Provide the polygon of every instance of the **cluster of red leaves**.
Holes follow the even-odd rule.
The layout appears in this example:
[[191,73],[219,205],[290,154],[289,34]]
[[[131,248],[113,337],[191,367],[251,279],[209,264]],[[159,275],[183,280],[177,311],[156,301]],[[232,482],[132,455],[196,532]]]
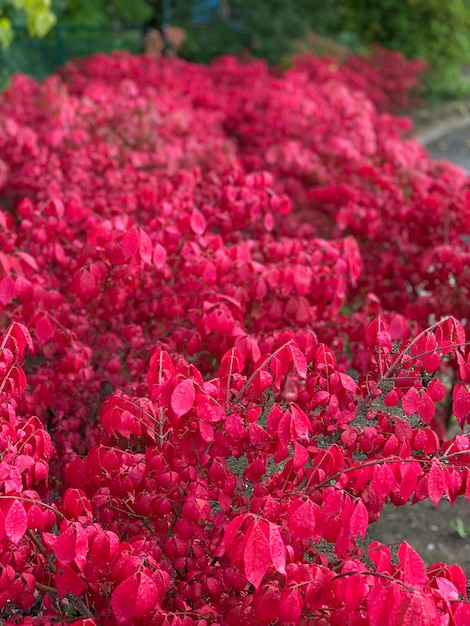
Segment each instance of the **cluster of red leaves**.
[[[19,75],[0,101],[0,325],[0,608],[20,607],[21,623],[97,625],[366,624],[373,626],[468,624],[470,615],[465,576],[460,567],[440,563],[426,569],[419,555],[405,542],[393,559],[387,546],[365,543],[366,531],[388,500],[399,506],[411,501],[470,498],[470,436],[442,443],[430,425],[447,390],[436,374],[448,365],[455,371],[454,412],[461,425],[470,420],[470,365],[461,311],[428,328],[429,314],[449,313],[446,298],[465,272],[466,179],[459,169],[433,163],[415,142],[400,139],[401,120],[378,113],[353,80],[354,62],[333,70],[329,61],[304,59],[282,75],[271,75],[263,62],[243,65],[228,57],[209,67],[114,54],[76,62],[41,84]],[[41,617],[23,617],[41,596]]]
[[375,108],[381,112],[399,112],[419,103],[419,98],[415,90],[419,85],[419,79],[426,69],[425,63],[420,59],[406,60],[400,52],[374,46],[369,56],[359,55],[348,56],[341,64],[334,59],[316,58],[309,55],[300,55],[295,59],[295,69],[306,71],[313,80],[338,79],[350,89],[356,91],[361,91],[374,104]]

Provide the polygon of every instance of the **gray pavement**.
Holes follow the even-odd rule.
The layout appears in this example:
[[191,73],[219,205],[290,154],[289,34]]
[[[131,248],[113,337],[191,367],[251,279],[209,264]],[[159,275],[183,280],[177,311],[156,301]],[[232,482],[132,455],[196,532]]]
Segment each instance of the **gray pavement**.
[[470,172],[470,125],[465,128],[455,130],[444,135],[439,139],[427,144],[426,148],[433,156],[437,160],[445,159],[463,167]]
[[440,160],[445,159],[465,168],[470,173],[470,116],[468,115],[461,118],[451,119],[435,124],[422,133],[418,133],[417,137],[435,159]]

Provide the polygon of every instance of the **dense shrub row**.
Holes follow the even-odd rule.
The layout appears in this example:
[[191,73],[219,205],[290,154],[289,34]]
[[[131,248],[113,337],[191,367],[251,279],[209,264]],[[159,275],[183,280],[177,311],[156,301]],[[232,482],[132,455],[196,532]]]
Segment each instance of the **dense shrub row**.
[[438,564],[426,569],[419,555],[405,542],[394,557],[386,546],[366,543],[364,534],[388,500],[398,506],[428,498],[435,502],[470,495],[468,434],[440,442],[439,403],[448,393],[438,373],[450,367],[455,376],[454,413],[462,426],[470,413],[470,365],[466,349],[468,181],[461,169],[433,161],[414,140],[401,137],[409,122],[378,111],[407,94],[411,69],[404,63],[404,80],[388,84],[376,67],[363,70],[382,80],[360,84],[352,66],[303,57],[285,74],[272,74],[264,63],[222,58],[209,67],[114,54],[75,62],[41,84],[19,75],[0,101],[0,395],[0,607],[9,615],[6,624],[223,624],[467,624],[470,618],[465,575],[459,566]]

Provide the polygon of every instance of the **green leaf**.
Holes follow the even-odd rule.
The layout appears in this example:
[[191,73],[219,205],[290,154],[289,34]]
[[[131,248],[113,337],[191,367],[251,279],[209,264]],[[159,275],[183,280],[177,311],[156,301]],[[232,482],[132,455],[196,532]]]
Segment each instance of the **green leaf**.
[[4,49],[8,48],[13,38],[13,32],[11,26],[10,20],[6,18],[2,17],[0,20],[0,46]]
[[54,25],[56,21],[56,17],[51,11],[46,8],[39,8],[27,13],[27,23],[28,31],[31,36],[44,37]]

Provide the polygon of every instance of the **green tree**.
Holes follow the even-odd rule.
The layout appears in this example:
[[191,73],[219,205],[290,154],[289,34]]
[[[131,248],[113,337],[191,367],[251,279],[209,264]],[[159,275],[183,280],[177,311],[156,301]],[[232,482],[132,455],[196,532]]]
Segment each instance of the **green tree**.
[[399,50],[410,58],[417,57],[424,58],[429,66],[428,88],[432,91],[443,93],[458,90],[460,83],[459,78],[461,66],[470,60],[470,0],[399,0],[342,0],[343,12],[340,27],[357,33],[361,40],[368,44],[379,43],[389,48]]
[[153,12],[152,2],[145,0],[55,0],[53,4],[54,11],[61,22],[80,25],[107,26],[116,22],[127,24],[139,24],[150,18]]
[[0,46],[4,48],[9,46],[13,38],[12,21],[19,18],[25,21],[30,36],[41,37],[45,36],[52,27],[56,21],[56,17],[51,9],[51,0],[0,0]]

